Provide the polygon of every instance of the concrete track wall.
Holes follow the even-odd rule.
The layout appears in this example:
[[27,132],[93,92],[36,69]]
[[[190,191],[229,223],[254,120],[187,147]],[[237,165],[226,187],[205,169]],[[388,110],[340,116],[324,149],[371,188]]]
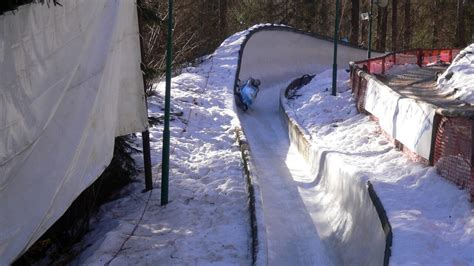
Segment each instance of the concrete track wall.
[[312,167],[312,173],[328,198],[332,199],[330,208],[337,209],[335,216],[338,221],[333,220],[330,224],[340,224],[336,227],[326,224],[319,225],[329,231],[327,239],[323,239],[329,246],[336,247],[342,255],[342,260],[345,265],[384,265],[386,252],[386,235],[377,210],[369,192],[369,185],[359,173],[347,165],[341,164],[342,159],[339,154],[319,149],[311,144],[310,136],[305,131],[297,122],[291,112],[287,111],[284,94],[282,89],[280,105],[280,110],[283,121],[287,124],[290,141],[297,146],[300,152]]
[[[313,171],[327,196],[334,198],[328,209],[338,208],[338,212],[335,218],[339,217],[341,221],[332,221],[340,225],[336,229],[328,224],[319,226],[331,231],[327,234],[327,239],[323,239],[329,246],[339,249],[344,264],[355,265],[382,265],[388,263],[389,249],[390,244],[386,240],[386,234],[369,192],[370,185],[359,176],[354,176],[354,171],[349,171],[343,166],[339,165],[340,161],[337,154],[328,154],[311,146],[311,138],[296,122],[280,102],[280,112],[288,126],[289,134],[292,143],[297,145],[299,150],[313,167]],[[260,79],[264,88],[272,87],[272,84],[283,83],[303,74],[313,73],[317,74],[326,69],[332,67],[333,49],[333,43],[326,38],[305,33],[283,26],[265,26],[252,29],[241,47],[236,79],[245,80],[251,77]],[[347,45],[339,45],[338,62],[338,68],[348,68],[348,62],[352,60],[364,59],[367,51]],[[281,91],[275,91],[278,95]]]
[[[318,73],[332,66],[333,62],[333,42],[324,37],[298,31],[288,27],[274,26],[265,26],[257,29],[250,33],[241,50],[240,66],[238,70],[237,75],[240,80],[247,80],[250,76],[260,79],[264,85],[276,84],[287,81],[298,75],[312,73]],[[349,68],[349,60],[365,59],[368,51],[341,43],[338,47],[338,68]],[[375,57],[383,54],[378,53],[374,53]]]

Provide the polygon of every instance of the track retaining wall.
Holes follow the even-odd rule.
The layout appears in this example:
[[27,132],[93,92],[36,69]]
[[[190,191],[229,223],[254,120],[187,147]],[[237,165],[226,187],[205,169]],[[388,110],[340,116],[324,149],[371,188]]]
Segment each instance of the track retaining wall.
[[351,171],[349,166],[341,164],[341,155],[320,149],[312,144],[311,137],[306,131],[296,120],[292,112],[287,108],[284,88],[280,95],[280,114],[287,127],[290,140],[311,166],[313,174],[321,187],[327,193],[333,195],[337,201],[331,204],[337,204],[342,213],[339,217],[350,217],[351,222],[341,222],[342,226],[332,233],[330,244],[340,250],[342,255],[342,261],[347,265],[388,265],[391,252],[392,236],[392,230],[382,204],[370,182],[359,176],[357,171]]

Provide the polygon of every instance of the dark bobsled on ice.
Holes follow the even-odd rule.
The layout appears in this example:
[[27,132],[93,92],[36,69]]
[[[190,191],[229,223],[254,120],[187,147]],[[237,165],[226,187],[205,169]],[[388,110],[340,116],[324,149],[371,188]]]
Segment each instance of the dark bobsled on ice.
[[293,80],[287,87],[285,91],[285,97],[289,99],[293,99],[298,97],[297,91],[302,87],[308,84],[316,75],[312,75],[306,74],[302,76]]
[[250,106],[252,105],[256,98],[259,92],[260,80],[251,78],[249,78],[242,86],[240,80],[238,80],[236,85],[234,89],[234,94],[236,98],[237,107],[238,105],[242,110],[247,111]]

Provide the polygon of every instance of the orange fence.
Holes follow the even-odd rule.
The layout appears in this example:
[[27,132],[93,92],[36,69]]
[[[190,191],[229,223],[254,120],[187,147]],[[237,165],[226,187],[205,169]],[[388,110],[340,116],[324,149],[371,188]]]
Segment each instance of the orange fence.
[[370,74],[383,74],[395,65],[416,64],[420,67],[438,63],[442,63],[449,64],[461,50],[459,49],[416,49],[414,50],[409,50],[391,53],[383,56],[355,62],[354,64],[359,68]]
[[432,157],[430,163],[435,166],[440,174],[447,179],[455,183],[462,188],[470,190],[471,196],[471,201],[474,201],[474,169],[473,165],[474,161],[474,143],[473,139],[474,133],[474,121],[468,117],[451,117],[435,114],[433,129]]
[[[454,109],[447,111],[439,108],[434,118],[432,132],[431,154],[428,163],[436,168],[439,174],[445,178],[455,183],[462,188],[469,190],[472,202],[474,202],[474,113],[472,109],[468,110],[460,108]],[[445,63],[449,65],[461,49],[418,49],[395,53],[391,53],[384,56],[351,63],[351,87],[359,112],[368,113],[364,108],[368,77],[371,74],[384,74],[395,65],[416,64],[421,67],[436,63]],[[405,150],[403,145],[397,145],[401,150]]]

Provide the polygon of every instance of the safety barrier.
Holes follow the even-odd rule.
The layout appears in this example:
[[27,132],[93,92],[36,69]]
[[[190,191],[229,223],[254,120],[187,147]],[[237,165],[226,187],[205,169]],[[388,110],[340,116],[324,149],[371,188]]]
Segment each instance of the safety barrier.
[[412,50],[408,50],[390,53],[383,56],[355,62],[354,65],[370,74],[384,74],[395,65],[416,64],[420,67],[436,63],[443,63],[448,64],[452,62],[452,61],[461,50],[462,49],[416,49]]
[[[436,168],[441,176],[453,182],[462,188],[469,190],[471,202],[474,202],[474,108],[469,106],[465,107],[445,108],[435,106],[436,111],[433,120],[431,131],[431,140],[430,155],[428,160],[419,160]],[[356,62],[351,62],[351,73],[350,82],[352,90],[359,112],[371,115],[365,108],[365,101],[368,81],[371,79],[377,79],[376,75],[383,74],[395,65],[416,64],[421,67],[436,63],[445,63],[449,65],[461,49],[418,49],[395,53],[391,53],[384,56]],[[384,132],[396,142],[397,148],[409,154],[411,158],[420,157],[414,152],[407,148],[388,132]]]
[[[389,265],[392,248],[392,229],[383,205],[370,181],[365,183],[354,174],[347,170],[346,165],[340,163],[341,158],[335,157],[327,158],[327,152],[312,143],[310,134],[297,121],[294,111],[288,108],[286,96],[291,86],[281,89],[279,109],[282,120],[287,127],[290,141],[307,162],[312,165],[312,173],[325,192],[330,194],[338,195],[336,202],[332,202],[332,206],[339,206],[338,210],[345,214],[341,216],[350,216],[352,222],[348,223],[340,221],[334,221],[341,224],[333,234],[334,239],[330,246],[341,251],[343,264],[368,265]],[[342,235],[341,230],[352,233]],[[365,256],[360,256],[362,250]]]

